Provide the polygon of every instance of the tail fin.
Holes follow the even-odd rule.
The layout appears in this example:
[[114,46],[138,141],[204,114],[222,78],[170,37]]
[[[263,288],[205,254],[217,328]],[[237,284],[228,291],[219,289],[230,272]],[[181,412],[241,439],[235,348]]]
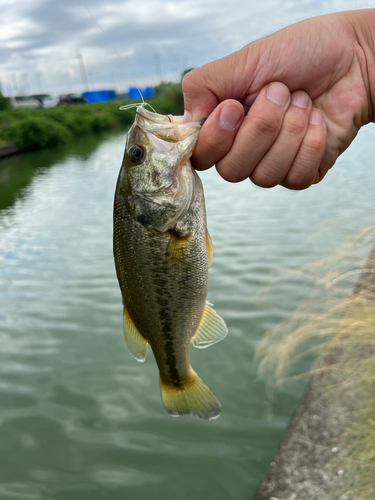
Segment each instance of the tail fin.
[[190,375],[183,385],[176,387],[169,383],[165,383],[160,378],[160,384],[162,399],[165,407],[172,416],[179,416],[189,414],[198,418],[208,420],[215,419],[220,415],[221,409],[220,403],[214,394],[195,372],[191,369]]

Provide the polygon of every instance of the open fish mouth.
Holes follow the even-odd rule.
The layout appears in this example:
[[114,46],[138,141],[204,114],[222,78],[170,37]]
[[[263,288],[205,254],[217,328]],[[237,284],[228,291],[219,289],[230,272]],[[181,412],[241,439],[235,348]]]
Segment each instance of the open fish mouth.
[[184,141],[199,130],[204,121],[202,120],[193,122],[183,123],[183,116],[163,115],[149,111],[143,107],[140,106],[137,108],[136,119],[137,124],[147,133],[149,132],[158,138],[169,143],[179,143],[180,141]]

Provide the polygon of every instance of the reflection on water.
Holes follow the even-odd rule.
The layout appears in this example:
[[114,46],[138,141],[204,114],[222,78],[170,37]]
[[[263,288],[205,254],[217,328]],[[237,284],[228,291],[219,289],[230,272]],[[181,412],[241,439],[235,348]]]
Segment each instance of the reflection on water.
[[[235,186],[224,182],[212,170],[203,174],[208,211],[208,223],[215,249],[214,263],[211,269],[209,298],[229,326],[229,337],[204,352],[192,351],[192,365],[217,395],[223,406],[222,417],[209,423],[186,418],[172,419],[166,414],[160,399],[157,369],[151,353],[143,365],[136,363],[127,351],[122,332],[121,300],[112,257],[112,201],[124,144],[123,134],[110,137],[101,143],[91,139],[70,150],[34,152],[0,162],[0,499],[93,500],[128,498],[220,500],[250,498],[303,390],[304,384],[275,389],[271,422],[265,416],[268,399],[265,384],[257,378],[254,351],[265,331],[290,317],[315,284],[304,275],[290,274],[284,280],[276,280],[282,270],[299,267],[322,257],[328,248],[336,250],[347,236],[360,229],[372,214],[375,173],[372,164],[371,131],[364,131],[323,184],[298,194],[277,188],[268,191],[255,188],[248,181]],[[260,292],[275,280],[265,299]],[[311,239],[325,223],[329,229]],[[306,371],[305,363],[296,369]]]
[[74,145],[67,145],[57,148],[31,152],[24,154],[14,155],[0,160],[0,210],[10,206],[14,204],[17,197],[22,196],[25,187],[29,185],[35,175],[41,169],[47,168],[57,163],[71,154],[76,158],[86,159],[97,148],[99,139],[104,138],[104,134],[100,135],[90,136],[82,140],[76,141]]

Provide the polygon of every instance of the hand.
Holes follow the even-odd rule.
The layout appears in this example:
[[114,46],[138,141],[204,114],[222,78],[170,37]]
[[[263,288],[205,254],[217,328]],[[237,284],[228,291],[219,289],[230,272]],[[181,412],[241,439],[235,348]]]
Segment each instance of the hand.
[[255,42],[224,58],[205,65],[188,73],[183,80],[186,121],[208,118],[202,128],[193,158],[193,164],[199,171],[209,168],[214,164],[222,177],[232,183],[249,178],[260,187],[271,187],[279,184],[292,189],[303,189],[322,180],[337,158],[351,143],[361,126],[372,120],[371,87],[375,88],[374,52],[368,35],[375,32],[375,8],[364,11],[352,11],[313,18],[291,26]]

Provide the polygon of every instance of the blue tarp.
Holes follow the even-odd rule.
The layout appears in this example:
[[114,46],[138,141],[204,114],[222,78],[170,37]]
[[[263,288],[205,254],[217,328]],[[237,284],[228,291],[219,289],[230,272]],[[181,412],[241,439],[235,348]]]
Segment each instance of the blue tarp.
[[141,98],[140,91],[143,97],[144,98],[151,98],[155,96],[154,88],[152,87],[146,87],[140,88],[134,87],[130,87],[129,90],[129,99],[139,99]]
[[81,95],[90,103],[101,102],[105,102],[116,98],[116,94],[114,90],[102,90],[100,91],[85,92]]

